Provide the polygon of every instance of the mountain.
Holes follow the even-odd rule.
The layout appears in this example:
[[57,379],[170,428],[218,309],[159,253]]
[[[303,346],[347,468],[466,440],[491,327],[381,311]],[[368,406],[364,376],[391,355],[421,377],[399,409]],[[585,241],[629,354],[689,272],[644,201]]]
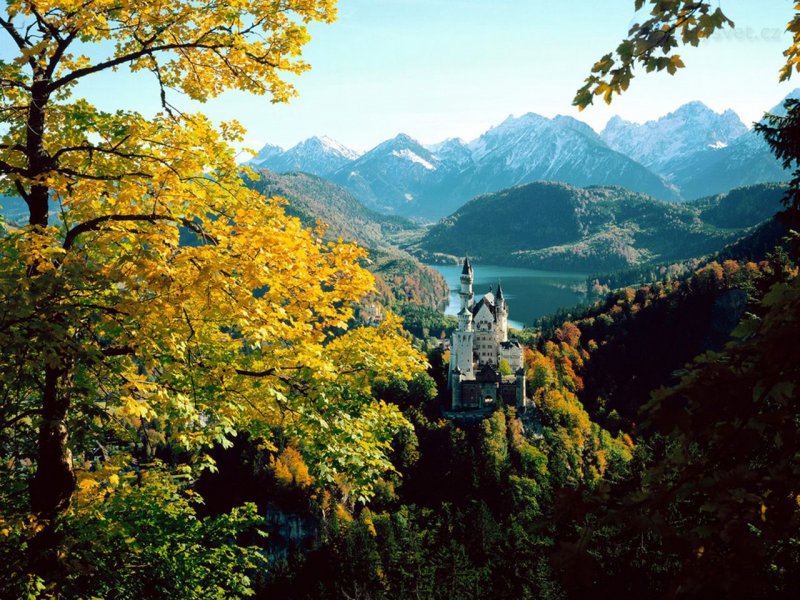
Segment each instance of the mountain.
[[29,216],[29,210],[25,201],[21,198],[17,196],[4,196],[0,195],[0,215],[2,219],[14,225],[23,225],[27,224]]
[[765,182],[786,181],[790,179],[790,173],[786,171],[775,157],[766,142],[754,131],[748,131],[725,147],[708,149],[691,154],[673,162],[670,178],[674,184],[680,188],[684,197],[688,199],[693,199],[729,190],[736,187]]
[[307,226],[314,227],[319,220],[327,226],[326,236],[330,239],[341,239],[356,242],[367,248],[384,250],[391,247],[385,238],[388,232],[413,226],[399,218],[378,214],[368,209],[346,190],[327,180],[317,176],[299,172],[292,172],[283,175],[262,169],[258,180],[248,180],[248,186],[266,196],[278,196],[288,200],[286,212],[299,218]]
[[465,146],[459,148],[459,141],[445,142],[439,149],[442,155],[437,155],[407,135],[401,134],[379,145],[331,175],[331,179],[350,190],[360,201],[370,208],[383,213],[394,213],[411,217],[436,218],[453,210],[463,199],[458,190],[458,177],[462,170],[461,163],[470,164],[468,151]]
[[589,126],[569,117],[547,118],[531,113],[518,118],[511,117],[470,144],[454,138],[427,148],[404,133],[383,143],[332,175],[332,179],[348,189],[365,204],[374,210],[427,220],[437,219],[457,209],[468,198],[477,194],[537,180],[561,181],[578,185],[596,184],[619,185],[667,200],[678,200],[678,194],[659,177],[631,159],[609,148]]
[[[509,118],[469,143],[455,137],[427,147],[404,133],[384,142],[361,156],[328,138],[311,138],[286,151],[267,145],[250,164],[280,172],[301,171],[324,176],[346,188],[367,207],[384,214],[395,214],[425,222],[435,221],[457,210],[466,200],[477,195],[536,181],[557,181],[580,187],[595,185],[618,186],[662,200],[677,202],[696,199],[752,184],[788,180],[788,176],[760,137],[746,127],[731,109],[718,114],[700,102],[691,102],[656,120],[639,125],[616,117],[611,119],[600,135],[584,123],[566,115],[548,118],[532,113]],[[800,89],[789,95],[800,97]],[[782,103],[771,112],[783,110]]]
[[252,167],[261,168],[266,168],[279,173],[299,171],[321,176],[329,174],[359,157],[359,153],[325,136],[308,138],[286,151],[276,146],[266,145],[249,163]]
[[451,138],[442,142],[428,146],[427,147],[433,154],[441,160],[463,167],[473,166],[474,162],[472,153],[468,144],[463,140],[459,138]]
[[[767,182],[785,181],[790,178],[762,138],[752,130],[742,129],[741,121],[730,110],[718,115],[700,103],[690,103],[661,119],[639,125],[612,118],[601,136],[612,146],[639,160],[664,177],[677,188],[684,199],[690,200],[724,192],[738,187]],[[768,112],[782,115],[785,99],[800,97],[800,89],[796,89]]]
[[476,197],[452,215],[431,228],[413,249],[427,261],[460,255],[467,246],[476,259],[486,263],[559,270],[588,271],[612,270],[656,262],[675,261],[704,255],[718,250],[737,239],[749,228],[768,218],[778,210],[785,186],[773,185],[756,186],[691,203],[677,204],[660,201],[646,195],[614,187],[579,188],[560,183],[536,182]]
[[346,190],[321,177],[299,172],[278,174],[262,169],[257,180],[247,180],[248,186],[266,196],[280,196],[288,201],[284,211],[298,218],[307,226],[312,227],[321,222],[326,225],[325,239],[355,242],[367,249],[369,256],[366,266],[375,275],[377,291],[361,304],[367,314],[375,315],[382,311],[376,305],[393,306],[412,304],[437,310],[448,297],[447,284],[439,273],[398,248],[387,240],[388,235],[416,227],[402,218],[377,214],[368,209]]
[[610,120],[601,134],[601,138],[612,148],[634,159],[655,172],[668,178],[674,169],[673,165],[691,154],[711,149],[715,150],[724,148],[749,130],[732,109],[721,113],[716,113],[701,102],[690,102],[661,118],[641,124],[626,121],[617,116]]
[[[676,161],[670,178],[681,190],[685,198],[692,199],[722,192],[736,187],[764,182],[785,181],[790,180],[790,173],[784,169],[761,136],[749,130],[725,147],[711,148],[685,156],[682,161]],[[796,89],[768,112],[772,114],[785,115],[784,102],[789,98],[800,98],[800,89]]]
[[246,164],[248,164],[254,167],[258,167],[266,164],[281,157],[285,151],[280,147],[275,145],[267,144]]
[[482,193],[538,180],[563,182],[578,186],[595,185],[616,185],[666,200],[678,200],[678,193],[657,175],[630,158],[610,148],[591,127],[571,117],[561,116],[548,119],[532,112],[517,118],[511,117],[470,144],[476,168],[472,175],[471,192]]

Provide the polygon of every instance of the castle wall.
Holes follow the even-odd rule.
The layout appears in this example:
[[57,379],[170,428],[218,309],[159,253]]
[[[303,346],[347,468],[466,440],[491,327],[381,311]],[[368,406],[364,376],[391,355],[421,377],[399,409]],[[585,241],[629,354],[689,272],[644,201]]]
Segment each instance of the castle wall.
[[523,363],[522,348],[516,344],[509,347],[500,346],[499,353],[500,358],[506,361],[514,372],[515,371],[523,367]]

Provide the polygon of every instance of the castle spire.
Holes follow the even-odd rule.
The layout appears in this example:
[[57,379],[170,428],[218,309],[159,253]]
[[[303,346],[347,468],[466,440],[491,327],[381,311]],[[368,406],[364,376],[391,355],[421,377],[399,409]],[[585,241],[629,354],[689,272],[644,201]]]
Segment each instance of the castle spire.
[[464,259],[462,271],[462,275],[472,275],[473,271],[468,255],[465,255],[465,259]]
[[473,270],[469,260],[468,256],[465,256],[462,271],[460,278],[460,289],[461,309],[471,308],[473,304],[473,300],[474,296],[473,291]]

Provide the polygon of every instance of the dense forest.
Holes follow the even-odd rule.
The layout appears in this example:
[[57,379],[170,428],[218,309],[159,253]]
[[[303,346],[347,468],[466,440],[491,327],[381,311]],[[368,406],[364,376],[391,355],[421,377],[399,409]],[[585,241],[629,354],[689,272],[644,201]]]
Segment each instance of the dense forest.
[[[394,440],[392,457],[397,471],[370,507],[354,511],[329,509],[316,527],[314,549],[300,549],[285,538],[289,551],[278,560],[263,597],[312,598],[390,598],[411,597],[500,598],[579,597],[596,589],[637,597],[652,595],[790,597],[800,575],[800,557],[793,550],[799,536],[790,484],[797,467],[791,457],[797,442],[796,384],[800,359],[791,340],[797,334],[798,282],[798,239],[792,236],[760,263],[732,259],[710,263],[689,276],[619,291],[557,327],[541,333],[526,354],[528,385],[533,390],[536,408],[518,414],[514,408],[499,409],[489,419],[445,421],[438,417],[435,390],[445,382],[441,351],[430,354],[431,371],[410,385],[388,381],[383,396],[401,407],[415,430]],[[773,490],[780,480],[790,487],[777,494]],[[310,488],[304,508],[316,502]]]
[[475,258],[490,264],[582,272],[601,272],[643,268],[683,261],[715,252],[738,239],[778,211],[785,186],[780,184],[762,184],[738,189],[712,197],[680,204],[665,202],[620,188],[604,187],[576,188],[562,183],[536,182],[477,197],[427,231],[423,238],[410,248],[428,261],[450,260],[462,250],[463,240],[470,239],[475,247]]
[[[9,0],[0,17],[0,32],[8,41],[0,67],[3,126],[0,130],[0,191],[11,209],[0,224],[0,598],[271,598],[302,599],[676,597],[795,598],[800,583],[800,100],[788,99],[781,114],[768,115],[754,127],[792,180],[787,184],[760,184],[682,205],[669,205],[617,188],[535,183],[477,198],[427,234],[442,241],[461,226],[496,241],[493,251],[571,266],[575,257],[590,257],[606,274],[590,278],[596,302],[551,315],[520,334],[529,402],[523,408],[499,404],[483,412],[449,411],[447,338],[455,322],[437,311],[448,292],[442,278],[395,245],[412,227],[401,219],[376,215],[327,181],[310,175],[258,173],[236,161],[244,128],[175,107],[176,93],[199,105],[229,91],[250,92],[280,103],[295,95],[294,77],[310,68],[300,57],[314,24],[334,21],[336,0],[49,2]],[[684,66],[676,47],[696,44],[733,23],[709,2],[634,0],[635,9],[648,8],[618,47],[594,64],[574,103],[582,109],[627,91],[636,69],[673,73]],[[158,113],[102,109],[81,96],[100,76],[122,70],[152,77]],[[504,238],[474,209],[488,203],[494,211],[528,211]],[[794,12],[782,76],[800,69],[800,13]],[[557,217],[544,225],[533,217],[544,210]]]

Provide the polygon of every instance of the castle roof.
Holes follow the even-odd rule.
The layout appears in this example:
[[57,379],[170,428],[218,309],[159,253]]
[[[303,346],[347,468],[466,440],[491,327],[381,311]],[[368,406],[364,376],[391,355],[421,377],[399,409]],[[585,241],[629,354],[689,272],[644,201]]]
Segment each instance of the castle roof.
[[504,297],[502,289],[500,282],[498,282],[497,292],[496,297],[498,301],[498,304],[505,299],[504,298]]
[[472,272],[472,267],[470,262],[468,256],[466,256],[463,263],[462,274],[463,275],[470,275]]
[[488,294],[485,296],[471,308],[473,315],[477,315],[481,308],[485,305],[489,310],[494,317],[496,312],[496,307],[493,301],[494,299],[492,294]]
[[522,348],[521,343],[517,340],[510,340],[508,341],[500,342],[500,346],[505,349],[518,348]]
[[498,383],[502,381],[502,377],[498,370],[490,365],[486,364],[475,374],[475,379],[480,383]]

